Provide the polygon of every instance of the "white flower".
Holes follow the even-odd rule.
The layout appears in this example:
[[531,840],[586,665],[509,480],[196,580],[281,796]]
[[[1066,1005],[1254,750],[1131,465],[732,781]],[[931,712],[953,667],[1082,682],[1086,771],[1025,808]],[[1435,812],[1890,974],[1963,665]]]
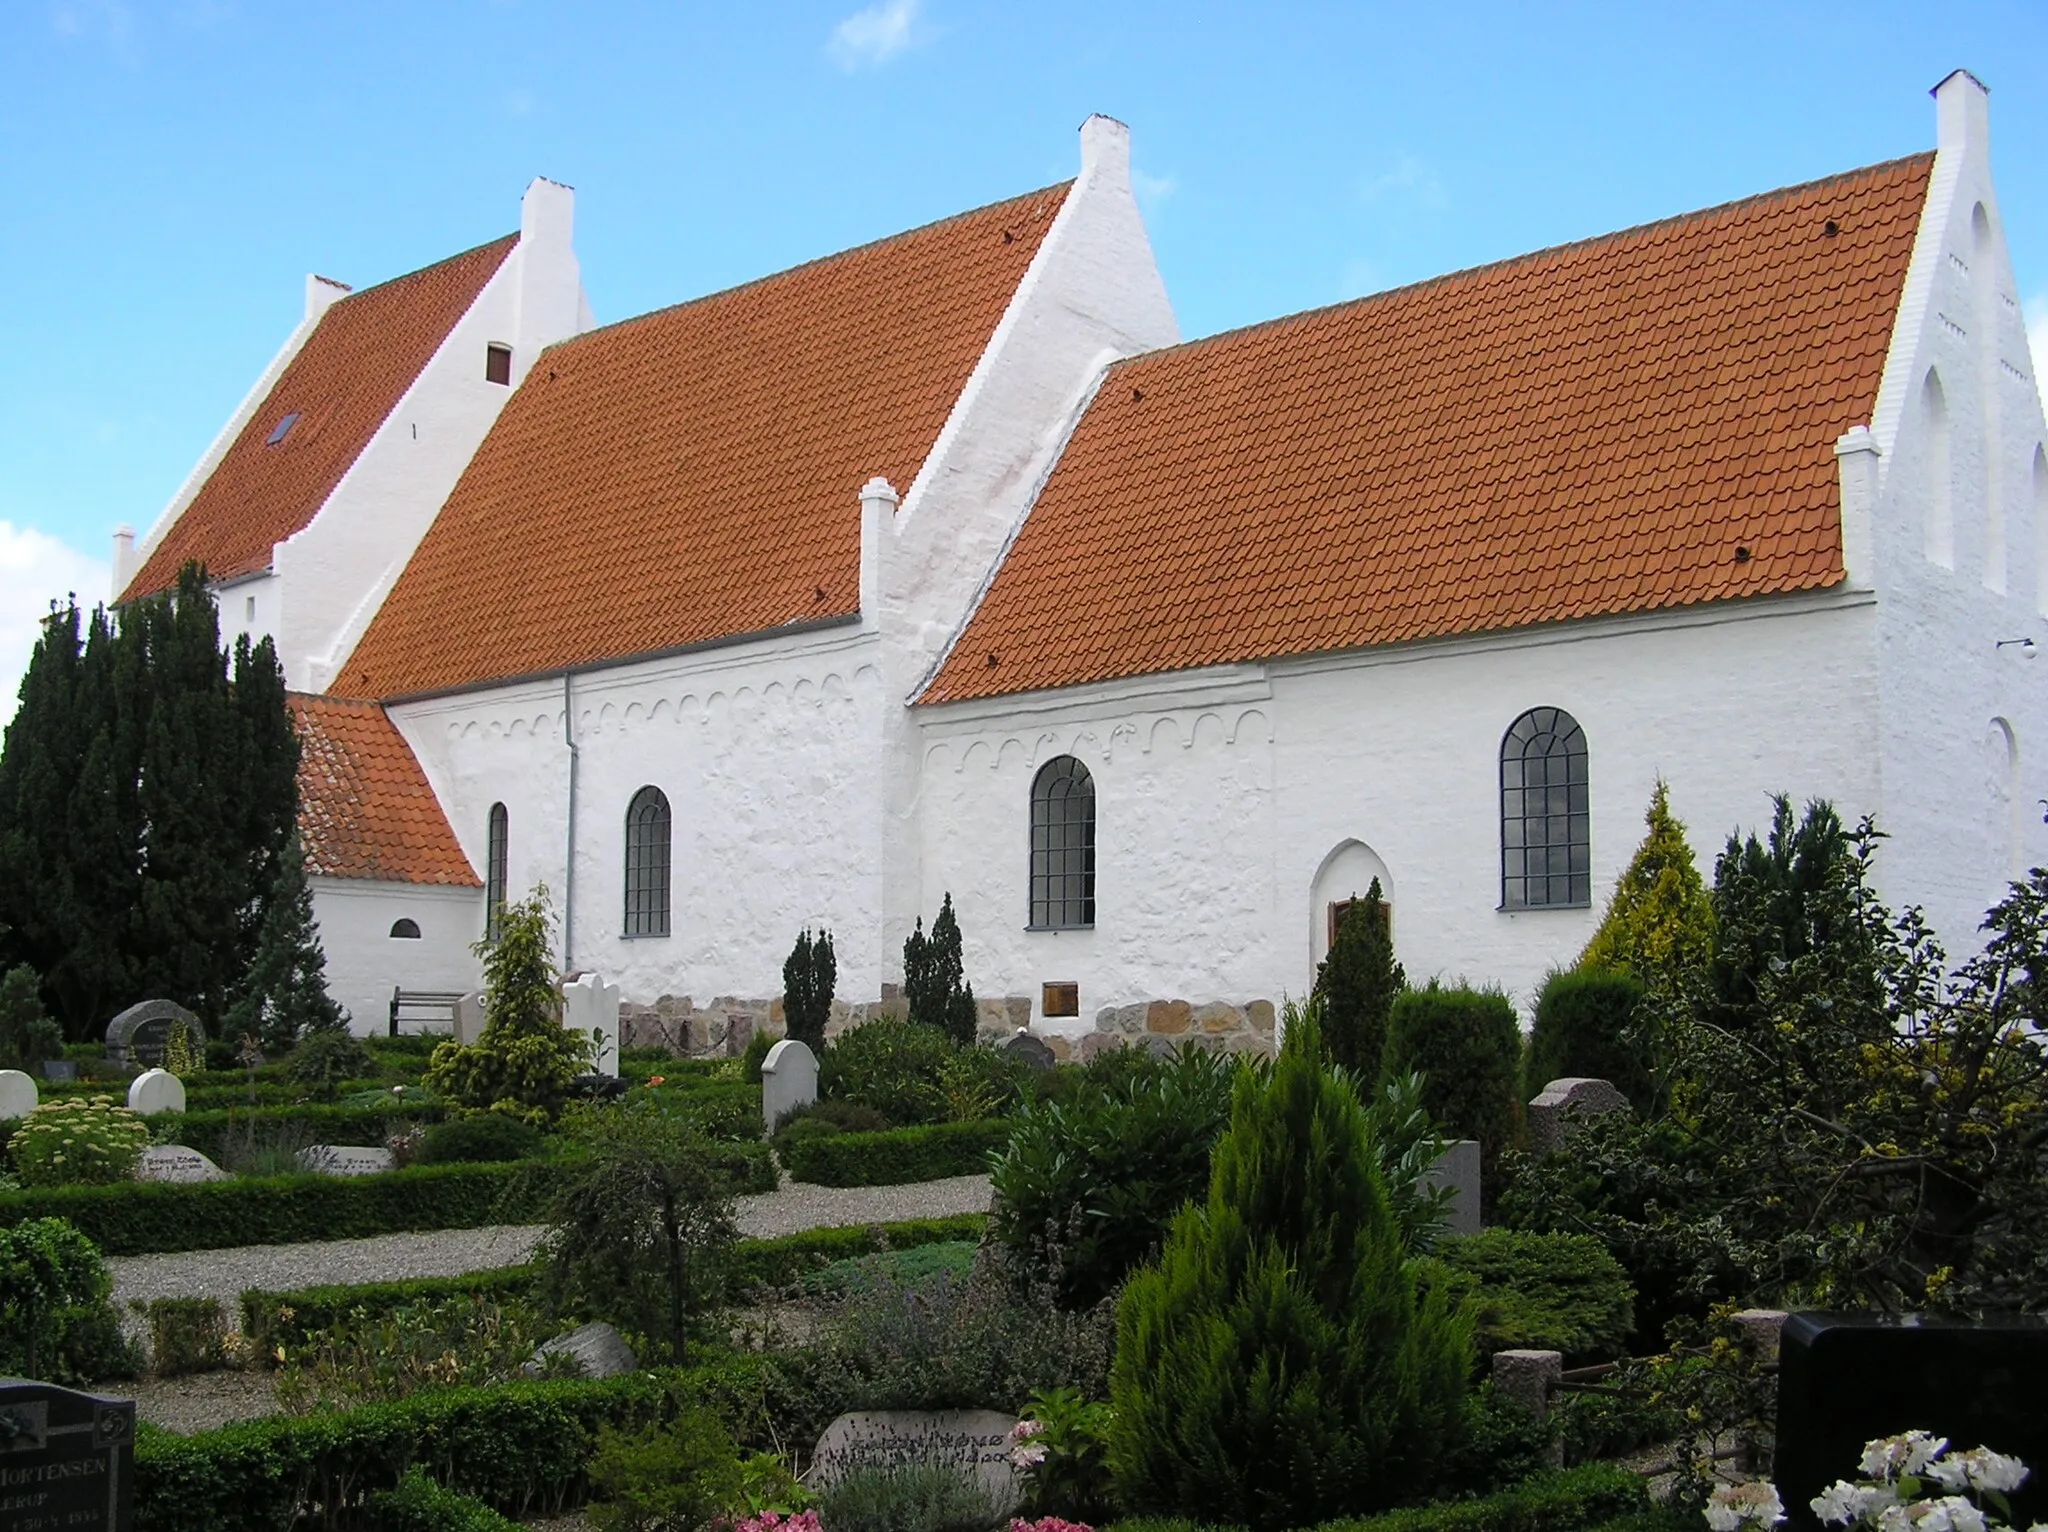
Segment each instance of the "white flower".
[[1784,1507],[1774,1486],[1766,1481],[1717,1487],[1710,1496],[1703,1514],[1713,1532],[1734,1532],[1746,1522],[1753,1522],[1763,1528],[1773,1527],[1784,1520]]
[[1889,1483],[1901,1474],[1919,1474],[1947,1445],[1947,1438],[1934,1438],[1930,1433],[1915,1430],[1892,1437],[1875,1439],[1866,1444],[1860,1463],[1863,1472]]
[[1031,1441],[1014,1447],[1008,1455],[1012,1465],[1021,1471],[1027,1471],[1041,1464],[1047,1455],[1046,1446]]
[[1858,1522],[1895,1504],[1896,1500],[1892,1492],[1882,1486],[1853,1484],[1847,1481],[1838,1481],[1811,1502],[1812,1512],[1825,1523],[1845,1525]]
[[1929,1464],[1926,1472],[1944,1487],[1951,1490],[1973,1489],[2009,1493],[2027,1479],[2029,1469],[2017,1459],[2000,1454],[1983,1446],[1966,1452],[1957,1453]]

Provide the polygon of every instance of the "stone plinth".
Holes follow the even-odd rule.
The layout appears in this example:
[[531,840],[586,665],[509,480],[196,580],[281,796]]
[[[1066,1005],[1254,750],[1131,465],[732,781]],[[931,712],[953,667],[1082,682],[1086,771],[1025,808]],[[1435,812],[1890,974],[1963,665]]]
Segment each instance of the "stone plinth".
[[1565,1147],[1575,1129],[1587,1119],[1610,1111],[1630,1109],[1627,1100],[1617,1088],[1606,1080],[1576,1077],[1553,1080],[1528,1105],[1528,1125],[1532,1152],[1540,1156]]

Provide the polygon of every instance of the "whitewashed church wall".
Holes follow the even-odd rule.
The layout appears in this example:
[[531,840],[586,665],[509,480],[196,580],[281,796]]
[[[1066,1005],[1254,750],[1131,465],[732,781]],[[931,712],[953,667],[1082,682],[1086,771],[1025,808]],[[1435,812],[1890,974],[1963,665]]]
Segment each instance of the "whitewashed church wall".
[[[874,636],[851,625],[808,635],[755,642],[581,674],[571,679],[577,752],[575,881],[566,877],[568,764],[561,678],[393,706],[391,715],[415,751],[473,865],[486,867],[489,807],[503,801],[508,813],[508,886],[514,898],[545,881],[558,919],[569,917],[560,952],[566,968],[594,970],[622,987],[627,1004],[650,1005],[663,996],[771,998],[781,992],[781,965],[801,927],[829,927],[835,936],[842,996],[871,998],[879,992],[881,820],[879,779],[881,695]],[[649,784],[662,789],[672,809],[670,936],[624,936],[625,814],[636,791]]]
[[[925,760],[919,834],[923,909],[951,891],[963,927],[966,968],[978,994],[1039,994],[1047,981],[1080,984],[1080,1019],[1035,1023],[1068,1035],[1089,1030],[1099,1009],[1161,998],[1236,1003],[1304,994],[1312,978],[1328,899],[1346,896],[1322,870],[1384,867],[1399,954],[1414,982],[1434,974],[1500,984],[1525,1008],[1549,966],[1573,959],[1593,930],[1615,876],[1636,848],[1653,782],[1662,775],[1707,872],[1728,831],[1765,822],[1772,791],[1864,803],[1876,794],[1874,609],[1867,599],[1786,598],[1649,619],[1617,619],[1536,633],[1180,676],[920,711]],[[1498,746],[1518,714],[1535,706],[1565,707],[1587,731],[1591,778],[1593,902],[1583,910],[1500,911]],[[1097,798],[1097,923],[1092,931],[1027,931],[1029,794],[1036,769],[1064,752],[1079,756],[1093,774]]]
[[[350,1012],[352,1029],[361,1036],[386,1032],[392,989],[453,992],[473,990],[480,984],[480,965],[469,949],[481,932],[483,904],[479,889],[351,879],[313,878],[312,883],[316,921],[325,957],[329,993]],[[391,936],[395,923],[408,918],[421,930],[418,939]]]
[[1882,663],[1882,793],[1872,807],[1889,837],[1879,855],[1884,884],[1894,902],[1920,901],[1956,959],[1977,950],[1976,924],[2010,879],[2048,859],[2041,800],[2048,795],[2048,677],[2040,656],[2048,644],[2040,507],[2034,467],[2048,435],[1991,179],[1987,102],[1975,80],[1956,74],[1937,92],[1939,154],[1873,426],[1884,453],[1873,527]]

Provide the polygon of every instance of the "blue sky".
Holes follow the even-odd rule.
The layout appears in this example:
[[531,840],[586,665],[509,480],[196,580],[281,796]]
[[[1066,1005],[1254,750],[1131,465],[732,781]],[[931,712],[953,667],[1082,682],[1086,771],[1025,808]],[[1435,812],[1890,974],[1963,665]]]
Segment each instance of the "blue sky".
[[1131,123],[1141,203],[1184,334],[1198,335],[1931,147],[1933,83],[1960,64],[1989,83],[2001,213],[2039,346],[2048,343],[2048,4],[1650,5],[971,3],[953,0],[717,5],[550,0],[351,0],[320,7],[236,0],[6,0],[0,22],[0,696],[11,709],[14,674],[51,595],[103,593],[110,528],[148,526],[299,316],[307,270],[365,286],[515,228],[520,190],[537,173],[576,185],[584,282],[600,320],[619,319],[1073,174],[1081,118],[1101,110]]

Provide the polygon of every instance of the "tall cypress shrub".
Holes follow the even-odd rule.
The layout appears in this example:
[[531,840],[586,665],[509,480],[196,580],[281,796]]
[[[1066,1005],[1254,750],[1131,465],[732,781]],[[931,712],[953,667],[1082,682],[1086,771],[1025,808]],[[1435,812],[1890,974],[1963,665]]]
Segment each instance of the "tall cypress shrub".
[[815,1054],[823,1051],[825,1031],[836,986],[836,960],[830,931],[821,929],[816,937],[805,927],[783,966],[785,1036],[804,1043]]
[[1383,1054],[1388,1020],[1395,997],[1406,987],[1405,974],[1394,953],[1388,914],[1379,879],[1375,876],[1363,900],[1354,896],[1315,978],[1313,993],[1321,1002],[1323,1043],[1330,1061],[1352,1072],[1364,1086],[1377,1079]]
[[962,1046],[973,1044],[977,1029],[977,1013],[971,985],[965,982],[961,934],[948,892],[928,938],[924,933],[920,917],[904,948],[904,993],[910,1021],[937,1027]]
[[1479,1140],[1483,1164],[1490,1166],[1500,1150],[1513,1144],[1518,1122],[1521,1034],[1514,1007],[1499,990],[1443,986],[1433,979],[1424,989],[1405,991],[1393,1004],[1383,1069],[1388,1078],[1419,1072],[1424,1078],[1422,1096],[1426,1111],[1448,1137]]
[[1646,1055],[1642,1033],[1637,1026],[1637,1014],[1647,991],[1630,972],[1585,968],[1552,972],[1538,993],[1521,1096],[1526,1100],[1554,1078],[1579,1077],[1605,1078],[1621,1090],[1639,1112],[1649,1113],[1657,1100],[1655,1061]]
[[1206,1202],[1179,1213],[1158,1263],[1133,1277],[1119,1305],[1109,1456],[1119,1491],[1130,1510],[1266,1529],[1300,1526],[1380,1509],[1428,1488],[1438,1464],[1458,1443],[1471,1349],[1471,1318],[1450,1308],[1441,1287],[1418,1299],[1362,1107],[1349,1083],[1324,1066],[1315,1004],[1303,1012],[1290,1008],[1281,1057],[1264,1080],[1247,1072],[1237,1085],[1230,1125],[1214,1151]]

